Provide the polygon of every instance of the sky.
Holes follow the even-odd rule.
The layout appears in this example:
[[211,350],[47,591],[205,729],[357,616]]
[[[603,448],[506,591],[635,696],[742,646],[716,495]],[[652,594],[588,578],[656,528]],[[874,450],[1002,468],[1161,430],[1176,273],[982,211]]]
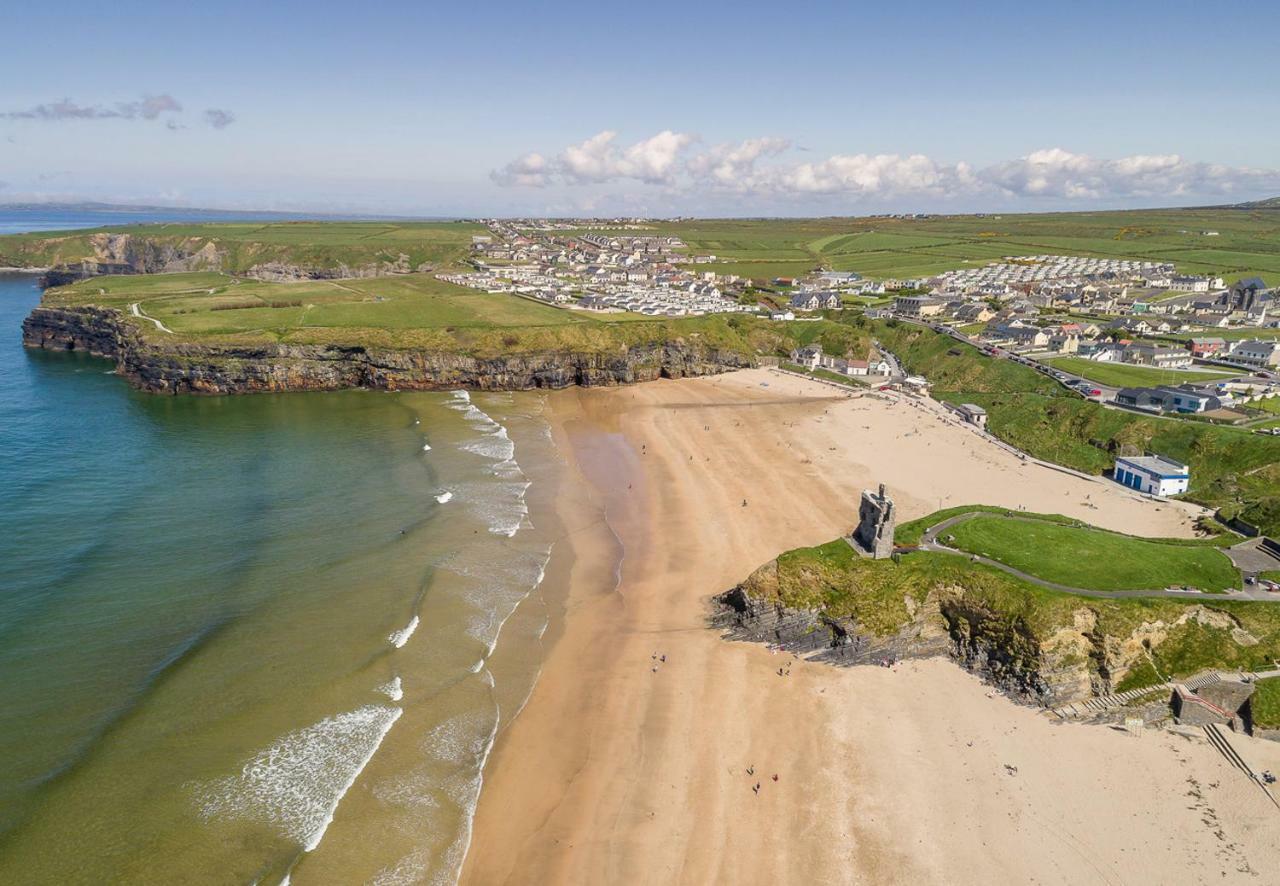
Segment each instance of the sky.
[[1033,211],[1222,203],[1280,195],[1280,68],[1271,61],[1280,35],[1280,4],[1247,1],[1207,6],[1178,0],[1066,4],[897,2],[582,2],[451,4],[373,0],[355,4],[223,0],[215,5],[117,1],[105,15],[100,4],[66,0],[58,4],[21,3],[7,12],[0,78],[0,202],[83,200],[242,209],[386,213],[434,216],[547,215],[855,215],[885,212]]

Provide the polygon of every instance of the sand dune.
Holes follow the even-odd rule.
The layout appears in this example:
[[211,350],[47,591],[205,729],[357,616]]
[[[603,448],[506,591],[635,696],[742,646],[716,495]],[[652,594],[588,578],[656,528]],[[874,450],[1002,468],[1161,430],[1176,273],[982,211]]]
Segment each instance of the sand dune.
[[[861,488],[884,481],[906,520],[955,503],[982,502],[1073,515],[1110,528],[1147,535],[1188,535],[1195,508],[1146,502],[1119,487],[1024,462],[922,407],[845,397],[831,388],[761,370],[711,379],[664,382],[616,390],[575,390],[552,395],[556,437],[580,477],[579,491],[562,504],[574,551],[563,623],[533,697],[502,737],[488,769],[463,880],[469,883],[699,883],[1262,882],[1280,867],[1280,813],[1206,745],[1158,732],[1136,737],[1099,727],[1057,724],[1035,710],[1013,705],[946,660],[841,670],[803,662],[792,663],[758,646],[725,642],[705,627],[708,599],[784,549],[826,541],[850,528]],[[1243,749],[1259,765],[1280,769],[1280,747],[1250,741]],[[618,577],[609,553],[618,539],[625,551]]]

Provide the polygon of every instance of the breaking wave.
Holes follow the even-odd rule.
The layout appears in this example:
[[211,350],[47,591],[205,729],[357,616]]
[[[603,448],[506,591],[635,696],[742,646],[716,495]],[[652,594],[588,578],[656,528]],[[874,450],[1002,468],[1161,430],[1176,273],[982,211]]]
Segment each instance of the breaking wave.
[[474,484],[466,490],[470,510],[486,523],[491,533],[513,538],[526,521],[528,514],[525,496],[530,483],[515,458],[515,445],[504,426],[474,404],[467,391],[454,391],[447,406],[463,413],[464,418],[480,436],[459,445],[461,450],[474,454],[490,462],[489,472],[503,482],[496,484]]
[[286,733],[246,763],[239,774],[210,782],[199,790],[201,813],[208,819],[247,819],[270,822],[309,852],[318,846],[341,800],[362,771],[402,712],[401,708],[382,705],[368,705],[349,712],[329,717],[311,726]]
[[390,700],[398,702],[403,699],[403,686],[401,677],[397,675],[390,681],[377,687],[377,690],[387,696]]
[[416,630],[419,624],[419,617],[415,614],[404,628],[393,632],[388,636],[388,640],[395,648],[402,648]]

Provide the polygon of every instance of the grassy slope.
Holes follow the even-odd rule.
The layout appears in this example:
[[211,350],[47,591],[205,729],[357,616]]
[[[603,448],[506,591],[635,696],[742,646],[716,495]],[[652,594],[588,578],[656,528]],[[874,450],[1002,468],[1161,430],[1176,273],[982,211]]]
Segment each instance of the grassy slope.
[[1119,387],[1132,386],[1177,385],[1187,383],[1199,384],[1212,382],[1219,379],[1232,377],[1240,373],[1194,370],[1162,370],[1148,367],[1103,363],[1082,358],[1061,357],[1048,360],[1053,366],[1100,383]]
[[1280,438],[1250,434],[1248,430],[1142,415],[1104,407],[1071,395],[1043,375],[1011,361],[986,357],[974,348],[910,324],[876,324],[874,334],[899,357],[909,371],[926,375],[933,383],[935,395],[952,403],[973,402],[987,409],[991,432],[1037,457],[1098,475],[1113,467],[1115,454],[1123,447],[1155,451],[1192,465],[1191,500],[1236,513],[1270,533],[1280,532]]
[[1164,541],[1152,541],[1100,530],[1043,521],[1008,519],[996,516],[971,518],[947,530],[949,546],[985,556],[1032,575],[1061,584],[1097,590],[1143,590],[1185,585],[1213,592],[1240,586],[1240,575],[1225,555],[1210,546]]
[[919,544],[924,533],[928,528],[952,517],[965,513],[987,513],[1012,516],[1029,517],[1060,523],[1073,523],[1078,522],[1062,515],[1050,515],[1019,511],[988,505],[961,505],[937,511],[924,517],[898,525],[895,530],[895,544],[905,546],[913,546]]
[[[755,576],[748,585],[752,593],[797,608],[817,608],[833,616],[852,616],[865,629],[884,637],[910,620],[908,596],[918,605],[932,589],[957,592],[969,606],[985,609],[996,622],[1040,645],[1061,629],[1073,627],[1078,611],[1087,609],[1096,616],[1099,635],[1125,639],[1142,625],[1161,621],[1168,625],[1166,639],[1154,647],[1151,654],[1160,674],[1186,676],[1208,667],[1266,668],[1280,652],[1280,606],[1269,603],[1216,600],[1189,602],[1158,598],[1096,599],[1055,592],[1024,582],[995,569],[952,555],[916,552],[894,560],[873,561],[857,557],[842,539],[821,546],[795,550],[779,556],[777,575]],[[1176,627],[1171,624],[1199,605],[1230,615],[1260,642],[1245,646],[1234,641],[1229,630],[1206,626],[1192,619]],[[1132,679],[1123,686],[1144,685],[1143,673],[1136,668]]]

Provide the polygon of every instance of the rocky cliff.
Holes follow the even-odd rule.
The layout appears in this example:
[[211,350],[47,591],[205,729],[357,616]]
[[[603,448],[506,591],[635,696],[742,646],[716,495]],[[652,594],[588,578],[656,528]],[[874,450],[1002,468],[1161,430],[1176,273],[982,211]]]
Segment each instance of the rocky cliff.
[[902,565],[889,561],[856,561],[856,580],[845,593],[875,595],[874,579],[905,571],[900,591],[880,596],[873,605],[860,608],[861,616],[835,613],[852,611],[837,597],[829,597],[830,605],[798,606],[785,601],[805,599],[795,582],[818,582],[830,589],[833,572],[814,573],[812,562],[800,565],[786,555],[757,569],[741,585],[718,597],[713,622],[731,639],[772,643],[835,664],[876,663],[885,660],[946,654],[1010,694],[1033,703],[1058,706],[1138,686],[1154,685],[1173,673],[1166,663],[1194,648],[1199,663],[1204,650],[1214,650],[1213,666],[1253,667],[1270,660],[1277,638],[1259,639],[1264,626],[1242,622],[1243,609],[1169,601],[1132,601],[1089,600],[1064,596],[1060,604],[1036,613],[1025,598],[984,593],[982,574],[949,573],[943,580],[931,581],[909,562],[915,554],[903,558]]
[[1059,704],[1095,694],[1087,677],[1082,682],[1073,667],[1063,675],[1047,667],[1035,637],[999,615],[968,602],[959,588],[942,588],[926,591],[921,599],[907,598],[908,617],[894,630],[886,633],[872,629],[853,618],[832,616],[820,610],[790,608],[777,601],[756,596],[752,586],[761,579],[758,573],[742,585],[716,598],[717,610],[711,621],[728,639],[764,642],[834,665],[878,664],[905,659],[947,655],[996,684],[1003,690],[1028,701]]
[[50,268],[41,278],[41,286],[48,287],[64,285],[90,277],[108,275],[122,275],[218,270],[222,267],[223,255],[213,242],[198,238],[159,241],[130,234],[96,233],[89,236],[89,243],[93,251],[92,257]]
[[394,390],[467,389],[484,390],[515,390],[625,384],[658,379],[708,375],[753,365],[749,356],[681,341],[655,343],[610,353],[532,353],[484,357],[465,354],[334,345],[286,345],[236,346],[145,340],[128,319],[117,310],[92,307],[36,307],[23,323],[24,345],[53,350],[80,350],[117,361],[117,371],[138,387],[151,392],[221,394],[359,388]]

